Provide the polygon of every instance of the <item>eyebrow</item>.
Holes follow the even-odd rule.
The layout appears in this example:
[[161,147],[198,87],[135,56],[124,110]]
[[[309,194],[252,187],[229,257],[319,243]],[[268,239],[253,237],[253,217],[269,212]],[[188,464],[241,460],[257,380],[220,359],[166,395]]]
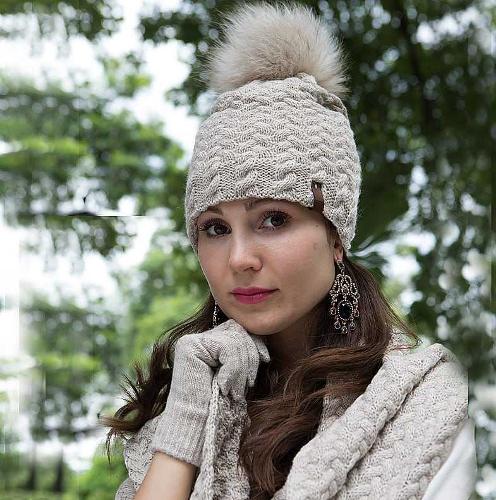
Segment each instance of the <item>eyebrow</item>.
[[[261,198],[263,199],[259,199],[251,200],[249,201],[244,203],[245,211],[249,211],[253,209],[256,205],[264,204],[276,201],[285,201],[283,200],[276,200],[272,198]],[[205,212],[209,212],[207,211],[218,213],[222,215],[223,213],[221,209],[217,207],[208,207],[205,211]]]

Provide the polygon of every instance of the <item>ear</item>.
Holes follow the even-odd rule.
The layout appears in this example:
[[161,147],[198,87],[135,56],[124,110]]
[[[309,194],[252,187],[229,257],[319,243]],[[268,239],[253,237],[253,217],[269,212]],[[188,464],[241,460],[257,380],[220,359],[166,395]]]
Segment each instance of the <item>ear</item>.
[[333,251],[334,257],[337,260],[342,261],[343,259],[344,249],[340,240],[339,236],[335,233],[335,238]]

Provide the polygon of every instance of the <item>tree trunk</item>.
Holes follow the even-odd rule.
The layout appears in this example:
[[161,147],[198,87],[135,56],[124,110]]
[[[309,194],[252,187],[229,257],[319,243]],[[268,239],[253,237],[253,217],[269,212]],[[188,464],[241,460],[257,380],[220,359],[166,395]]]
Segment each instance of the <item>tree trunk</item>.
[[58,462],[56,468],[56,474],[52,489],[54,493],[63,493],[64,473],[64,456],[63,447],[62,447]]
[[31,458],[29,471],[29,475],[25,485],[24,489],[28,491],[35,491],[37,486],[37,473],[36,450],[36,442],[33,442]]

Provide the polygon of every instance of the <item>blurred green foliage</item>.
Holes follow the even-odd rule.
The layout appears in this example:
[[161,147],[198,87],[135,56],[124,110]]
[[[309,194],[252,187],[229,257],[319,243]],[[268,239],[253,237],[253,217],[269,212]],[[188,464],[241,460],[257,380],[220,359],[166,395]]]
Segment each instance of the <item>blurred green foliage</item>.
[[[162,122],[143,123],[127,111],[115,111],[113,104],[120,99],[131,99],[151,85],[154,76],[145,72],[140,51],[118,59],[99,53],[105,88],[95,88],[91,81],[73,82],[71,91],[53,76],[44,85],[0,71],[0,196],[8,225],[38,230],[39,241],[32,240],[25,249],[42,254],[48,267],[59,254],[71,259],[74,273],[82,270],[82,255],[94,252],[109,260],[128,249],[135,236],[132,217],[97,217],[99,211],[118,208],[121,201],[132,196],[138,215],[156,215],[162,221],[144,261],[135,269],[113,270],[122,311],[115,312],[95,290],[88,290],[82,299],[60,290],[57,297],[23,294],[22,310],[29,336],[25,346],[36,365],[16,374],[30,380],[25,407],[34,448],[21,453],[16,446],[26,438],[12,434],[4,417],[0,469],[0,498],[112,499],[126,474],[119,445],[110,466],[99,447],[88,470],[80,475],[71,472],[62,455],[50,461],[36,458],[36,444],[52,438],[68,443],[96,433],[96,411],[110,415],[121,403],[114,400],[124,373],[131,375],[131,362],[146,359],[152,342],[163,331],[191,314],[208,289],[185,235],[183,202],[186,174],[181,147],[164,135]],[[352,256],[370,269],[383,286],[384,292],[424,338],[441,342],[457,354],[469,371],[471,411],[476,421],[477,457],[480,468],[496,467],[494,440],[495,407],[477,396],[477,387],[495,385],[494,308],[494,208],[492,189],[495,180],[491,160],[495,138],[494,56],[489,49],[496,16],[494,2],[453,0],[442,1],[298,1],[311,7],[336,31],[348,56],[350,97],[345,100],[363,166],[363,184]],[[147,4],[141,12],[138,29],[144,45],[179,41],[193,49],[190,73],[182,84],[163,96],[176,105],[187,105],[190,113],[205,118],[213,98],[199,77],[209,47],[219,39],[218,20],[239,2],[184,0],[174,10],[161,3]],[[67,39],[80,34],[97,46],[102,38],[116,32],[122,13],[113,1],[42,1],[32,2],[3,1],[0,6],[0,34],[11,39],[22,37],[29,19],[36,19],[40,41],[62,24]],[[406,285],[387,277],[381,243],[394,245],[396,254],[413,258],[420,269]],[[423,235],[432,243],[424,249],[399,239],[410,232]],[[397,299],[408,288],[414,298],[402,312]],[[12,377],[14,367],[3,365],[1,378]],[[10,410],[4,396],[0,409],[0,420]],[[101,399],[97,410],[91,405],[95,395]],[[83,195],[88,195],[89,203],[79,204]],[[448,30],[446,18],[455,22]],[[84,210],[97,215],[77,215]],[[8,17],[17,23],[1,23]],[[49,237],[51,245],[41,245]]]
[[35,20],[41,36],[48,36],[54,31],[57,22],[61,20],[67,37],[82,35],[88,39],[96,42],[101,36],[113,34],[118,28],[122,18],[118,4],[112,0],[67,0],[63,1],[51,0],[37,0],[29,2],[20,2],[16,0],[3,0],[0,4],[0,16],[10,16],[14,14],[24,14],[17,26],[12,26],[7,30],[0,29],[0,36],[21,37],[25,35],[25,23],[29,16]]

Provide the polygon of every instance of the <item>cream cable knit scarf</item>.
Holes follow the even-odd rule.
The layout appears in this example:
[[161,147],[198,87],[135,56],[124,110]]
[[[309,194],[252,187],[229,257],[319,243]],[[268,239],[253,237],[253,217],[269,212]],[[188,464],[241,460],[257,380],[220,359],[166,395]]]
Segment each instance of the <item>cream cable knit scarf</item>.
[[[439,343],[415,350],[401,351],[391,349],[401,342],[401,334],[393,336],[380,368],[363,394],[357,397],[325,398],[320,425],[314,438],[301,448],[296,455],[284,486],[273,496],[273,500],[332,499],[421,499],[428,485],[446,458],[457,431],[467,417],[468,401],[468,387],[466,371],[452,352]],[[249,484],[244,470],[237,467],[239,440],[243,426],[249,423],[246,401],[236,402],[219,391],[216,374],[214,378],[201,465],[190,499],[249,500]],[[126,442],[124,456],[130,479],[122,484],[116,495],[116,500],[132,499],[135,492],[143,480],[152,458],[150,444],[159,416],[146,423],[138,433]]]

